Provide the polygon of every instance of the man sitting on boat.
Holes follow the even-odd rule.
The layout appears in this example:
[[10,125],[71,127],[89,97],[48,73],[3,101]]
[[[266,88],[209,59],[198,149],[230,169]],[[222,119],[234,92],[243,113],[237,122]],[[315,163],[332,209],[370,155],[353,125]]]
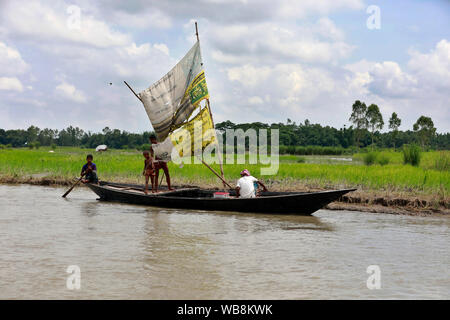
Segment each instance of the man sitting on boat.
[[97,170],[96,164],[92,162],[94,157],[90,154],[88,154],[86,158],[87,163],[83,166],[81,172],[81,176],[85,175],[84,179],[81,181],[84,183],[98,183]]
[[[167,163],[158,157],[157,156],[155,157],[153,148],[151,147],[150,152],[151,150],[151,157],[156,160],[154,161],[155,171],[155,191],[157,192],[158,185],[159,181],[159,170],[162,169],[165,175],[168,188],[168,190],[174,190],[171,186],[170,176],[168,168]],[[151,134],[149,139],[151,144],[154,145],[158,144],[158,142],[155,134]]]
[[238,181],[237,183],[236,192],[237,197],[242,198],[255,198],[256,196],[256,191],[258,184],[262,187],[264,192],[268,191],[267,190],[266,186],[261,182],[250,174],[250,172],[246,169],[240,173],[241,177]]

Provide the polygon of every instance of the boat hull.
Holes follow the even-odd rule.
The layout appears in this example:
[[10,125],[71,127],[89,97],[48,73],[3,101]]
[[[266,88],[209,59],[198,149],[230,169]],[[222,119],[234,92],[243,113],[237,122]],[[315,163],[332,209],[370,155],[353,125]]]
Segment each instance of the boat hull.
[[142,188],[141,186],[103,182],[99,184],[86,184],[89,188],[99,196],[99,200],[169,208],[187,209],[213,211],[226,211],[259,213],[282,214],[310,215],[333,201],[338,199],[343,195],[356,189],[348,189],[306,193],[284,192],[269,192],[260,197],[247,199],[237,198],[212,198],[213,190],[202,190],[198,188],[183,189],[175,192],[165,192],[161,194],[152,194],[146,195],[142,192],[134,191]]

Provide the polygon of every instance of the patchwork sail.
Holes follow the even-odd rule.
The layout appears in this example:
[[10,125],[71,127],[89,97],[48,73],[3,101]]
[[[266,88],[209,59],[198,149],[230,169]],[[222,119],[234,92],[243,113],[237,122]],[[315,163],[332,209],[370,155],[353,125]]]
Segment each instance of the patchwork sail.
[[160,141],[163,141],[169,134],[182,125],[199,105],[202,100],[209,98],[203,67],[199,43],[198,40],[178,64],[170,71],[158,81],[138,94],[143,104],[157,136]]
[[[151,145],[155,155],[160,161],[171,161],[173,156],[177,158],[195,156],[202,158],[202,151],[208,146],[218,141],[214,127],[209,101],[209,94],[205,79],[199,41],[197,23],[195,23],[197,41],[177,65],[158,81],[138,94],[124,80],[124,82],[133,93],[143,104],[160,144]],[[224,179],[222,160],[223,156],[219,155],[220,175],[202,159],[202,163],[226,184],[230,186]],[[201,109],[190,121],[189,119],[197,108]],[[205,99],[206,103],[202,109],[200,104]]]

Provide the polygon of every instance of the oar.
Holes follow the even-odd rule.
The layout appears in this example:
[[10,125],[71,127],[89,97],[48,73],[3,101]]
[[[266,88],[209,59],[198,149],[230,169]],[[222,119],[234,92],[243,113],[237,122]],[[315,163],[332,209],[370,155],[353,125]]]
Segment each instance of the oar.
[[72,186],[72,187],[65,192],[62,196],[64,199],[74,188],[82,179],[85,174],[83,174]]
[[204,161],[202,159],[202,163],[208,168],[225,184],[231,189],[233,189],[233,187],[223,178],[212,168]]

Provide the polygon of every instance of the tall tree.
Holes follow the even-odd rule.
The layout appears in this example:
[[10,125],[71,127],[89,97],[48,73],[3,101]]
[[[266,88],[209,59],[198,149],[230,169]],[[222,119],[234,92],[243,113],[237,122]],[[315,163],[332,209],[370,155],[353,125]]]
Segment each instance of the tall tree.
[[395,145],[398,133],[398,129],[401,124],[401,120],[397,115],[395,112],[393,112],[390,119],[389,120],[389,129],[393,130],[392,131],[393,142],[394,146],[394,151],[395,149]]
[[367,128],[368,124],[368,122],[366,116],[367,108],[366,104],[358,100],[356,100],[352,107],[352,112],[351,117],[348,119],[355,124],[356,128],[356,133],[357,147],[359,148],[360,144],[360,140],[362,132],[361,130]]
[[27,130],[27,142],[30,143],[36,141],[40,132],[40,130],[38,127],[31,125]]
[[432,120],[430,117],[421,116],[416,122],[413,126],[413,130],[415,131],[418,136],[418,138],[423,148],[424,146],[428,144],[431,138],[435,135],[436,131],[436,129]]
[[370,128],[371,134],[372,147],[373,147],[374,139],[374,134],[377,129],[381,130],[383,128],[384,124],[383,118],[381,113],[377,105],[376,104],[372,104],[367,108],[366,119],[367,119],[369,128]]

